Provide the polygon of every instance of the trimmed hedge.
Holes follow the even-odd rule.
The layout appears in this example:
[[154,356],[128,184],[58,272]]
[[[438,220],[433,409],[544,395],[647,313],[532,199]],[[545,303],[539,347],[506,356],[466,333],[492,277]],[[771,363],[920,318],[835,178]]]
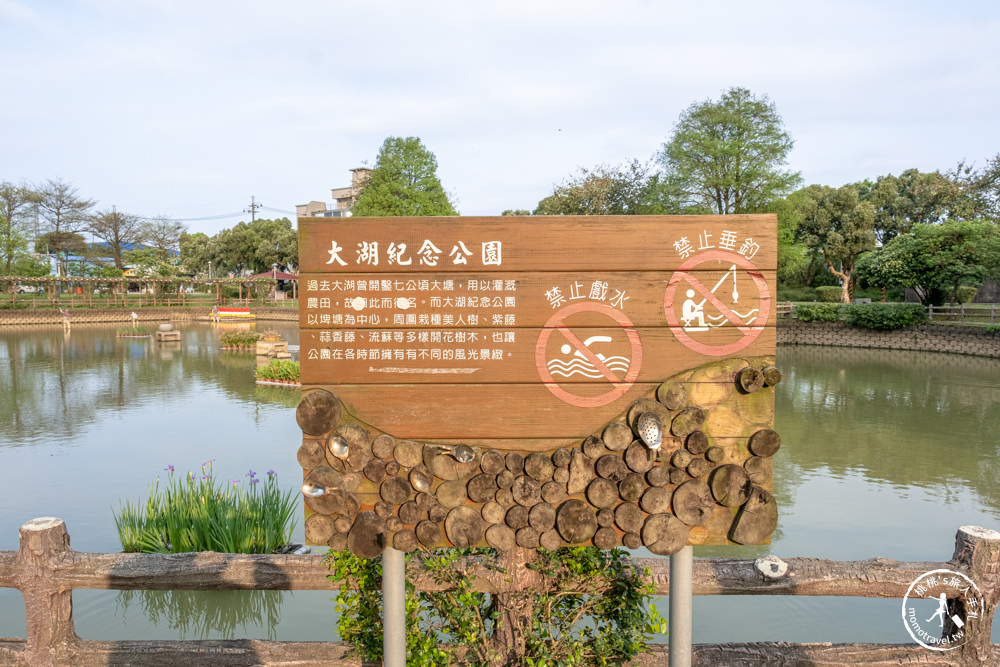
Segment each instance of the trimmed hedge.
[[852,326],[875,330],[893,330],[926,323],[928,318],[926,312],[921,304],[907,303],[872,303],[868,304],[854,304],[847,306],[845,321]]
[[978,287],[966,286],[961,286],[956,289],[955,296],[956,302],[959,304],[972,303],[975,298],[978,291]]
[[837,303],[841,302],[843,291],[841,287],[837,286],[824,286],[816,288],[817,297],[820,302],[833,303]]
[[805,322],[819,321],[826,322],[837,322],[840,318],[840,304],[824,303],[818,303],[814,304],[795,304],[793,312],[795,317],[800,321]]

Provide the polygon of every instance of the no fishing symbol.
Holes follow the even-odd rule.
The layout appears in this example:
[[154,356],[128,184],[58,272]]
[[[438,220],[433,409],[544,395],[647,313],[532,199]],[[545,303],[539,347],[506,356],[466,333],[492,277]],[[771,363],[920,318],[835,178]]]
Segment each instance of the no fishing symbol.
[[[642,358],[642,348],[638,334],[630,320],[620,311],[608,305],[591,302],[568,305],[555,313],[544,326],[536,345],[536,364],[540,377],[550,391],[559,399],[573,406],[589,408],[606,405],[622,397],[632,386],[639,374]],[[597,329],[598,335],[578,335],[566,323],[567,318],[578,313],[599,313],[613,320],[606,329]],[[597,382],[609,382],[612,386],[608,391],[592,396],[582,396],[568,391],[559,384],[555,376],[570,380],[576,376]],[[621,339],[623,333],[630,347],[628,355],[607,355],[594,351],[591,346],[614,343],[616,338]],[[553,333],[558,331],[564,342],[558,349],[565,358],[559,357],[547,358],[547,347]],[[595,333],[594,328],[589,328],[590,333]]]
[[[672,276],[665,291],[664,300],[665,316],[676,338],[689,349],[707,356],[723,356],[735,353],[749,346],[762,332],[768,320],[771,300],[767,283],[754,264],[744,257],[728,251],[714,250],[694,256],[684,262]],[[708,270],[703,265],[710,262],[714,263],[712,268],[729,265],[728,269],[713,287],[706,286],[696,277],[695,268],[702,272]],[[746,277],[750,278],[757,291],[756,297],[740,293],[739,282]],[[736,341],[726,336],[726,342],[713,344],[723,329],[736,330],[741,335]],[[676,306],[676,292],[683,282],[688,285],[683,294],[679,318]],[[730,292],[727,303],[716,293]],[[712,314],[706,310],[706,304],[712,305],[717,314]]]

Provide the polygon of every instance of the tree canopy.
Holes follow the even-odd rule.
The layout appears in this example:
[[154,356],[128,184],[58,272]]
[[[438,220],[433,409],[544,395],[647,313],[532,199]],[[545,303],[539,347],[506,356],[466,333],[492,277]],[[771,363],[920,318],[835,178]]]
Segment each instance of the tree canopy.
[[141,219],[137,216],[121,212],[114,209],[101,211],[90,218],[86,229],[102,241],[113,259],[115,268],[120,270],[124,269],[123,254],[135,247],[142,239],[143,224]]
[[658,198],[659,178],[648,165],[635,160],[612,166],[600,165],[592,169],[580,168],[578,172],[559,185],[554,186],[552,194],[540,201],[534,211],[534,215],[629,215],[659,213],[664,212]]
[[18,185],[7,181],[0,183],[0,272],[4,275],[15,275],[14,269],[28,247],[28,237],[25,224],[28,213],[38,201],[38,196],[31,187],[24,183]]
[[257,219],[249,223],[241,222],[232,228],[222,230],[212,238],[202,233],[182,234],[179,243],[182,264],[190,271],[207,273],[208,263],[212,263],[214,278],[229,272],[247,271],[251,273],[260,273],[271,269],[274,263],[285,269],[292,268],[298,264],[297,234],[288,218],[275,219]]
[[355,216],[458,216],[436,173],[438,165],[435,155],[425,147],[418,137],[388,137],[380,148],[375,165],[368,179],[363,183],[361,193],[352,211]]

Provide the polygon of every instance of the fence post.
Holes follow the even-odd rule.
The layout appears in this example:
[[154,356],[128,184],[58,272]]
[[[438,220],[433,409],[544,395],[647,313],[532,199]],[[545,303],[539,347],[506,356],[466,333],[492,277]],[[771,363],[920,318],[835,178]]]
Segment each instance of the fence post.
[[[967,642],[958,649],[961,665],[980,665],[993,664],[994,656],[991,634],[993,618],[1000,596],[1000,532],[973,526],[963,526],[958,529],[954,555],[950,563],[967,572],[980,589],[983,599],[984,608],[979,610],[966,608],[964,600],[960,598],[948,601],[950,614],[957,613],[966,619],[965,629],[969,638]],[[942,632],[954,632],[948,620]]]
[[961,305],[960,303],[961,313],[961,323],[965,325],[965,305],[963,302]]
[[995,311],[996,305],[995,303],[991,304],[990,324],[993,325],[995,320]]
[[933,304],[930,304],[928,308],[928,322],[933,321],[934,308]]
[[69,537],[65,524],[61,519],[48,517],[31,520],[20,527],[20,547],[17,558],[20,568],[19,587],[24,600],[27,630],[27,638],[25,650],[26,664],[42,667],[55,667],[53,650],[58,644],[78,639],[74,629],[72,615],[72,590],[63,590],[51,575],[52,567],[69,552]]

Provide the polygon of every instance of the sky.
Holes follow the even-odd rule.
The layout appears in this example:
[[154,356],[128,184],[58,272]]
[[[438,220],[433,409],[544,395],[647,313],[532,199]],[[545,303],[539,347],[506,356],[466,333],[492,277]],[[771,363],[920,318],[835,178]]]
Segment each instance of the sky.
[[351,168],[372,163],[387,136],[417,136],[437,156],[441,181],[463,215],[497,215],[506,208],[530,209],[579,168],[654,157],[685,108],[740,85],[773,100],[795,142],[788,164],[809,184],[839,185],[915,167],[923,171],[946,170],[962,160],[981,163],[1000,151],[1000,2],[848,1],[672,2],[559,0],[338,2],[333,0],[267,1],[74,0],[36,2],[0,0],[0,72],[4,91],[0,112],[0,180],[38,182],[60,177],[103,208],[186,220],[190,230],[212,234],[246,219],[252,196],[265,207],[258,215],[294,218],[295,205],[317,200],[332,203],[329,189],[349,185]]

